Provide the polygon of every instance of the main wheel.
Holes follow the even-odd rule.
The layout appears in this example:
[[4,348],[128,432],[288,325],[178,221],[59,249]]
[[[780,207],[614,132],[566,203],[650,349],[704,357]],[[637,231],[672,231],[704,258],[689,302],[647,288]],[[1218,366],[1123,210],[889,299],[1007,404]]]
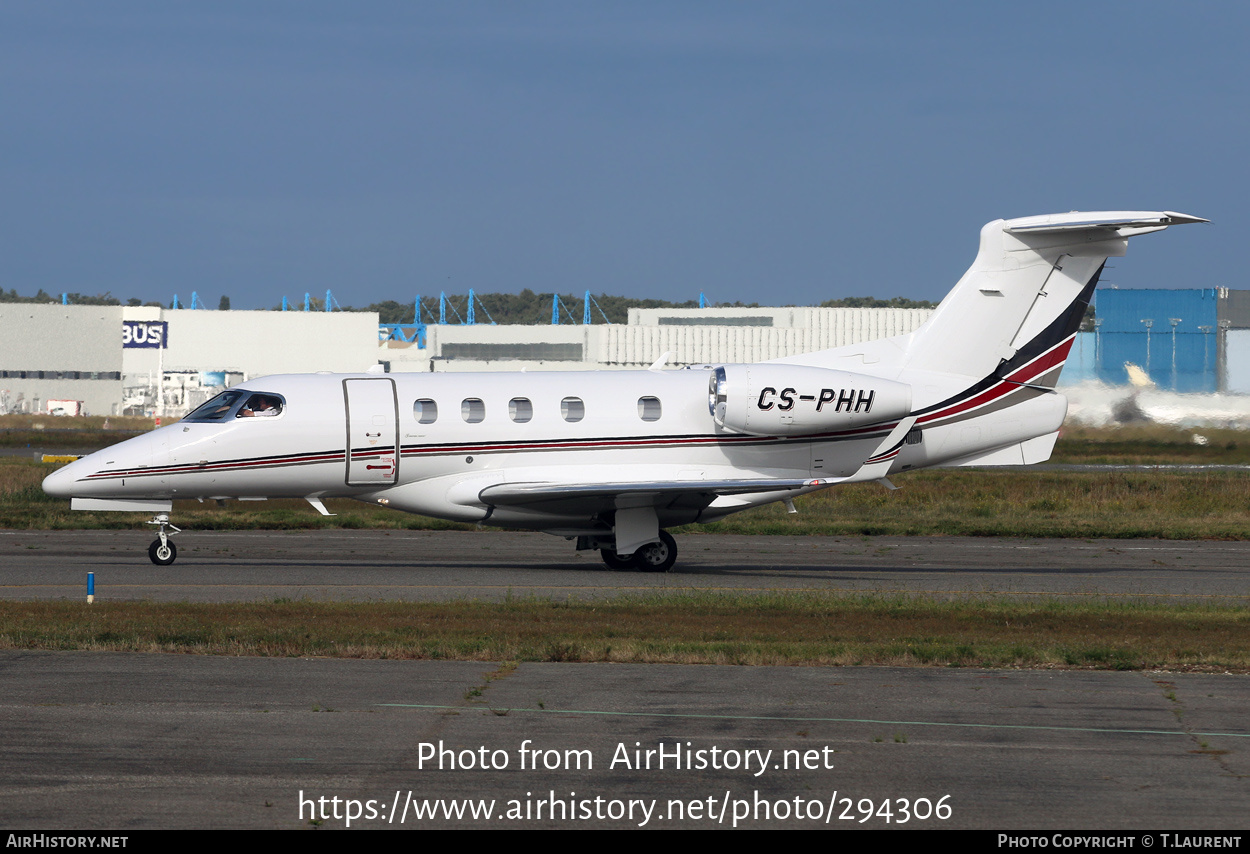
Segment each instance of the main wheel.
[[649,572],[668,572],[675,564],[677,553],[677,548],[674,538],[665,531],[659,531],[660,543],[649,543],[639,548],[632,557],[633,566],[640,571]]
[[148,550],[149,557],[152,562],[159,566],[167,566],[173,564],[177,555],[177,550],[175,544],[169,540],[163,545],[159,538],[152,542]]
[[605,548],[600,550],[602,559],[605,565],[612,570],[619,570],[630,569],[634,567],[634,555],[618,555],[613,549]]

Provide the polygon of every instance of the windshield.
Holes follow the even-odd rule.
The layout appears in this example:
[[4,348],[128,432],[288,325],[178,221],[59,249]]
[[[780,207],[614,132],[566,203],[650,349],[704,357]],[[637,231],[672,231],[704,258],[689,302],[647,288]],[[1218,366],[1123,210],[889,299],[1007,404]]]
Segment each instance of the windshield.
[[265,392],[255,392],[243,389],[236,389],[223,392],[191,412],[183,421],[190,422],[223,422],[231,418],[256,417],[273,417],[281,414],[286,402],[281,395]]
[[234,406],[250,392],[240,390],[230,390],[219,394],[191,412],[182,420],[189,422],[217,422],[226,420]]

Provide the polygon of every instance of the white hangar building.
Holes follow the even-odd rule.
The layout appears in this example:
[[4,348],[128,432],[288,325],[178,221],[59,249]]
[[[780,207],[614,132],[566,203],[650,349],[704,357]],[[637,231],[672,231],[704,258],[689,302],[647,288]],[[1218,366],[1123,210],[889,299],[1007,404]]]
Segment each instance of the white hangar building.
[[761,361],[912,332],[931,315],[932,309],[770,307],[766,308],[630,309],[628,324],[560,325],[426,325],[424,349],[415,342],[386,340],[380,360],[388,362],[390,371],[428,370],[449,371],[542,369],[551,370],[635,369],[650,366],[666,352],[670,354],[668,364],[676,366]]

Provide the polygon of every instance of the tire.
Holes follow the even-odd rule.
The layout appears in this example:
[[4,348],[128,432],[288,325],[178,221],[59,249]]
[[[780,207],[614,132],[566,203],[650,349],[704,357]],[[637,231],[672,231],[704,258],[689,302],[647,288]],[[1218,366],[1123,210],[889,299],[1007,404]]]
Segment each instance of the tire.
[[677,550],[674,538],[665,531],[660,531],[660,542],[647,544],[639,548],[632,557],[632,563],[635,569],[646,572],[666,573],[675,565]]
[[171,541],[167,541],[167,545],[163,546],[159,538],[152,542],[148,550],[149,557],[152,563],[159,566],[169,566],[175,562],[177,554],[177,550],[175,544]]
[[620,556],[614,550],[606,548],[600,550],[601,556],[604,563],[609,569],[616,570],[624,570],[634,568],[633,555]]

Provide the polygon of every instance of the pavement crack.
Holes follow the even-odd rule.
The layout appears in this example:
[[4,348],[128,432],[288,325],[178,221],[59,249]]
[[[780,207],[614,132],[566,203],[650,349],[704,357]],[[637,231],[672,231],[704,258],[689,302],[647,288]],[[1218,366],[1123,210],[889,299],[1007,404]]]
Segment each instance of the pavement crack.
[[502,710],[493,708],[486,699],[486,695],[491,686],[495,681],[506,678],[517,670],[518,662],[502,662],[495,670],[483,674],[483,683],[469,687],[464,694],[464,699],[468,705],[475,705],[484,706],[497,716],[506,716],[510,710]]
[[1171,702],[1171,710],[1182,730],[1196,746],[1196,749],[1190,749],[1189,753],[1209,756],[1227,776],[1239,776],[1223,758],[1231,751],[1213,747],[1210,742],[1185,721],[1186,707],[1178,692],[1177,683],[1163,679],[1153,679],[1154,684],[1161,690],[1163,697]]

